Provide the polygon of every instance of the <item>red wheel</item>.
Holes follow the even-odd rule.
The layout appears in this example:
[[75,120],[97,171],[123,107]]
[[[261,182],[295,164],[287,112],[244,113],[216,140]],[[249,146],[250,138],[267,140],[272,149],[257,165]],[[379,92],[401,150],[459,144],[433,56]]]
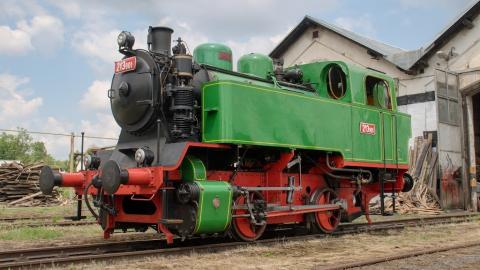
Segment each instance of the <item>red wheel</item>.
[[[313,222],[315,227],[319,230],[325,233],[331,233],[336,230],[340,222],[341,214],[341,209],[336,210],[324,211],[317,212],[313,214]],[[333,204],[337,197],[336,193],[331,189],[327,188],[322,190],[318,190],[314,192],[310,201],[311,204],[322,205],[329,204]]]
[[[252,223],[250,217],[234,217],[232,221],[232,234],[235,239],[242,241],[254,241],[261,237],[265,230],[267,225],[266,221],[261,222],[262,224],[260,225]],[[253,206],[256,203],[262,203],[263,205],[264,199],[260,192],[249,192],[249,198],[250,204],[253,209],[254,217],[258,214],[263,214],[263,211]],[[245,215],[250,213],[247,208],[246,197],[244,196],[239,196],[236,200],[234,206],[238,208],[233,211],[233,215]]]

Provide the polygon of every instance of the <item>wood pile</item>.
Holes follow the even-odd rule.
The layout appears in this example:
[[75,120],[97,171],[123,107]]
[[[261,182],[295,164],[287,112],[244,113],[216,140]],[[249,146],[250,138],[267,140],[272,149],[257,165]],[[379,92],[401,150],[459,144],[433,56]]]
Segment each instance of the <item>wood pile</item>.
[[41,169],[44,165],[40,163],[27,165],[23,165],[19,163],[13,162],[0,165],[0,204],[5,204],[9,206],[43,206],[59,204],[58,193],[55,189],[52,195],[44,195],[40,192],[39,183],[39,177]]
[[[432,139],[431,134],[426,138],[422,137],[416,137],[414,141],[414,146],[409,151],[409,169],[408,173],[414,178],[414,185],[411,191],[398,194],[395,203],[396,211],[401,214],[409,213],[410,214],[440,214],[442,211],[440,205],[440,201],[436,191],[437,189],[438,167],[438,152],[432,146]],[[391,211],[393,207],[393,200],[389,197],[385,197],[385,211]],[[378,201],[373,207],[374,212],[380,211],[380,204]]]

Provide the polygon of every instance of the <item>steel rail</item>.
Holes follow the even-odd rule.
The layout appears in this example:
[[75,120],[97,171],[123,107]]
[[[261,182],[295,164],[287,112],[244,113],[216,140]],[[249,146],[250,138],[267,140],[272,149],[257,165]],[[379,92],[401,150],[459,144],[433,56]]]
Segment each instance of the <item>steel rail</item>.
[[52,219],[55,217],[50,217],[45,216],[41,217],[4,217],[0,218],[0,223],[11,222],[26,220],[39,220]]
[[392,255],[377,257],[373,259],[364,260],[346,264],[333,266],[334,267],[324,267],[320,265],[316,266],[324,270],[338,270],[349,269],[359,267],[369,266],[377,264],[391,261],[405,259],[425,255],[437,253],[466,248],[480,246],[480,241],[473,241],[465,243],[459,244],[442,247],[425,249],[421,249],[412,251],[404,252]]
[[39,216],[35,217],[35,216],[28,217],[22,216],[24,217],[0,217],[0,227],[7,227],[11,228],[24,227],[33,227],[56,226],[62,227],[65,226],[76,226],[96,224],[97,222],[89,217],[85,217],[85,219],[75,221],[70,219],[51,216]]
[[[17,217],[11,216],[9,217],[0,217],[0,223],[14,222],[19,221],[24,221],[47,220],[56,220],[63,219],[68,220],[70,219],[66,217],[52,216],[27,216]],[[87,218],[92,216],[88,216],[84,218]]]
[[[60,264],[80,262],[86,262],[96,260],[110,260],[127,257],[170,255],[189,254],[194,251],[198,252],[219,251],[241,246],[256,245],[268,245],[277,243],[280,241],[289,241],[310,240],[325,237],[325,234],[313,234],[295,235],[294,231],[292,235],[284,235],[280,239],[278,234],[268,238],[251,243],[245,242],[225,242],[225,238],[219,238],[203,239],[197,238],[186,241],[182,243],[176,242],[171,246],[167,246],[164,239],[146,240],[135,240],[112,242],[105,242],[94,244],[79,245],[12,250],[8,251],[0,252],[0,269],[9,268],[30,267],[44,265]],[[447,215],[384,221],[377,222],[373,224],[359,223],[353,223],[341,224],[338,229],[332,235],[342,235],[356,233],[375,231],[396,230],[411,227],[426,225],[453,223],[458,223],[480,218],[478,214],[463,213],[461,214],[453,214]]]
[[75,221],[53,222],[45,222],[41,221],[32,223],[19,223],[11,222],[1,223],[0,221],[0,227],[16,228],[29,227],[27,228],[46,227],[57,227],[78,226],[82,226],[89,225],[98,224],[98,222],[94,220],[83,220],[79,221]]

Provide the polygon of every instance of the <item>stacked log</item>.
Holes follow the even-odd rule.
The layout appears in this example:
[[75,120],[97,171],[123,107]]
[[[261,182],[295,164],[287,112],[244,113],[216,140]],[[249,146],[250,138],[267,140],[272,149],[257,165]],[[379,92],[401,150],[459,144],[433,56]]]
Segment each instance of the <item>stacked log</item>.
[[[414,147],[409,149],[409,174],[414,178],[414,185],[411,191],[398,194],[395,203],[396,211],[402,214],[438,214],[442,212],[440,205],[440,201],[436,191],[437,189],[438,167],[438,153],[432,145],[432,138],[430,134],[427,138],[417,136],[414,140]],[[390,212],[393,208],[393,200],[389,197],[385,197],[385,210]],[[375,213],[380,210],[378,202],[372,207]]]
[[41,206],[54,205],[59,203],[58,197],[58,193],[55,189],[52,195],[44,195],[40,192],[39,183],[39,177],[41,169],[44,165],[40,163],[27,165],[20,164],[20,163],[13,162],[0,165],[0,203],[12,206]]

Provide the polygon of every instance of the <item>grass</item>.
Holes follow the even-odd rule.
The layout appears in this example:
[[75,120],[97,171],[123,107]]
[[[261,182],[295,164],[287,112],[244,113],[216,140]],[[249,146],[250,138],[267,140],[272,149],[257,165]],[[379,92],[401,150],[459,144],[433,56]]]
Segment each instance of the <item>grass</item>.
[[96,224],[92,225],[57,227],[53,226],[43,227],[22,227],[0,226],[0,250],[6,250],[39,246],[49,246],[56,243],[74,243],[97,242],[105,241],[103,239],[102,229]]
[[[0,205],[0,217],[41,217],[48,216],[55,220],[60,220],[64,218],[62,217],[76,215],[76,203],[68,203],[70,204],[53,206],[43,207],[8,207],[5,205]],[[88,209],[83,205],[83,214],[89,214]]]
[[40,227],[34,228],[25,227],[21,228],[17,228],[10,230],[2,230],[0,233],[0,240],[49,240],[58,238],[63,236],[62,232],[53,228],[44,228]]

